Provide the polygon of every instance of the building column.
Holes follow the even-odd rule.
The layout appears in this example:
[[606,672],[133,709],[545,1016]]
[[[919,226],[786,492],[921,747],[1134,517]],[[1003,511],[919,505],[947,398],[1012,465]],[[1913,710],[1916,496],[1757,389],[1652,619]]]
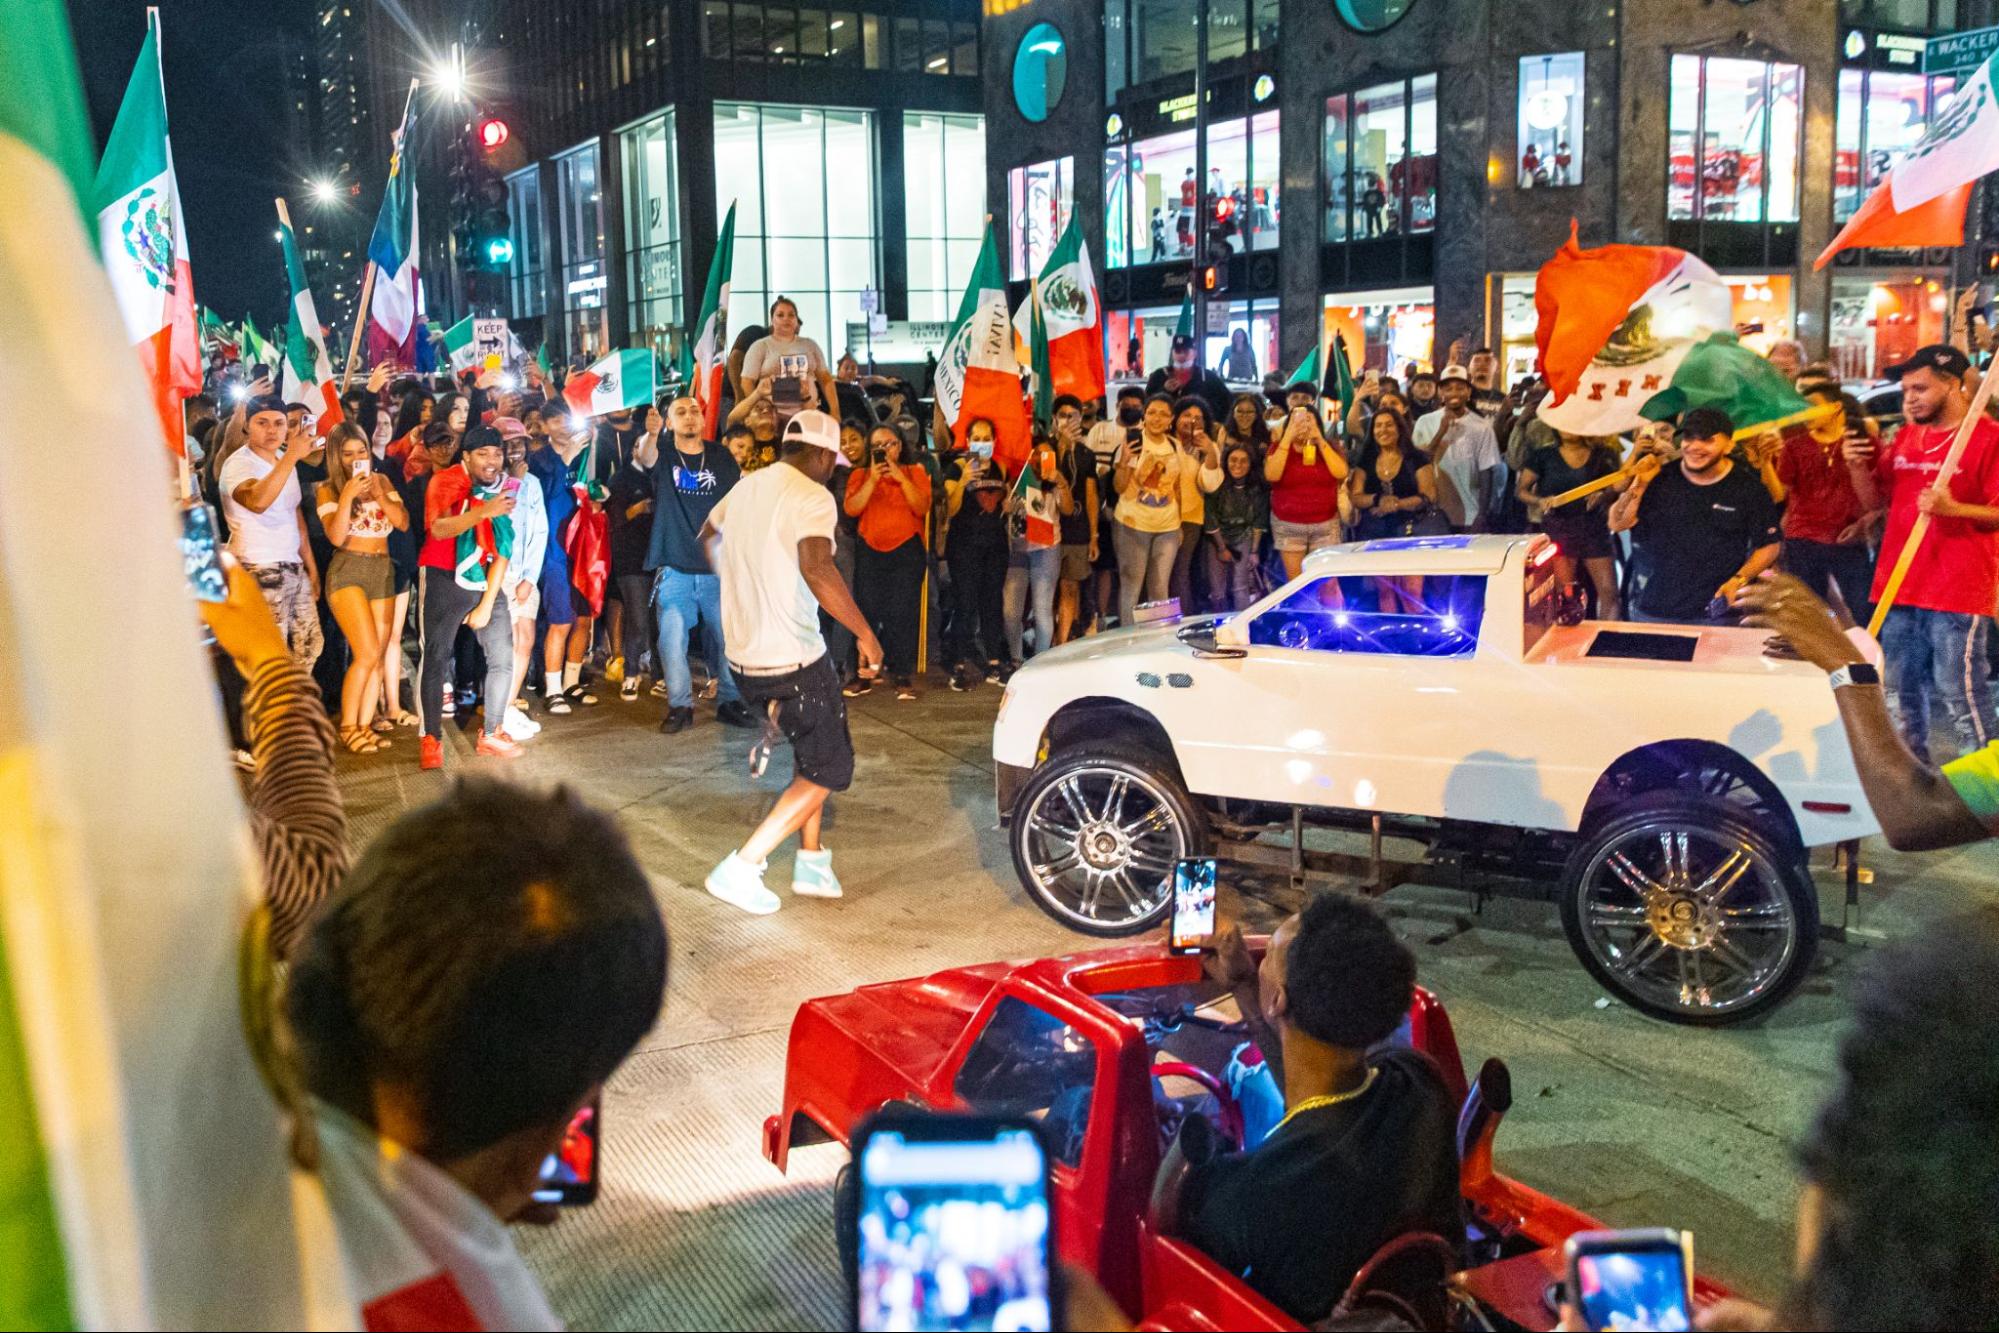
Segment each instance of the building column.
[[[881,270],[878,279],[884,311],[891,320],[908,319],[908,250],[904,155],[904,122],[901,110],[883,110],[875,113],[877,124],[877,154]],[[837,357],[842,349],[826,348],[828,355]]]

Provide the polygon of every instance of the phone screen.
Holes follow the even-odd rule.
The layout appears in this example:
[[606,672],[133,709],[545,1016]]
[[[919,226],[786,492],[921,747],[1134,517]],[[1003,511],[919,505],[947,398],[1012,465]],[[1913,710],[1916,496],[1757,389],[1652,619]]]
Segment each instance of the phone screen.
[[1173,909],[1169,931],[1169,950],[1177,954],[1193,954],[1200,951],[1197,942],[1214,934],[1216,914],[1216,881],[1217,863],[1214,858],[1184,858],[1175,863],[1173,882]]
[[184,507],[181,512],[182,528],[179,540],[186,577],[195,597],[202,601],[221,603],[227,599],[227,580],[219,562],[217,524],[212,510],[205,504],[197,503]]
[[589,1204],[596,1199],[600,1153],[601,1101],[594,1099],[578,1110],[567,1129],[561,1147],[544,1161],[538,1187],[532,1196],[536,1202],[563,1205]]
[[971,1117],[898,1116],[867,1131],[857,1146],[858,1208],[855,1309],[860,1330],[1051,1330],[1057,1301],[1053,1287],[1049,1160],[1041,1139],[1028,1124]]
[[1660,1330],[1664,1333],[1693,1328],[1689,1278],[1683,1249],[1677,1243],[1643,1242],[1627,1248],[1592,1250],[1576,1254],[1573,1263],[1575,1299],[1588,1328],[1595,1330],[1628,1329]]

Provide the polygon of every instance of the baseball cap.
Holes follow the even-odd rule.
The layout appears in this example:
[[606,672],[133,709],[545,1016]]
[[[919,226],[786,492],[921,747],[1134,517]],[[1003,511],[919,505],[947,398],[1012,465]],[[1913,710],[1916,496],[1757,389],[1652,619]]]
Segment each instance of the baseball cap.
[[275,395],[262,395],[250,400],[245,407],[246,419],[267,412],[285,415],[288,410],[284,400]]
[[841,438],[839,422],[828,413],[812,409],[797,412],[787,424],[782,438],[784,443],[801,442],[832,452],[838,465],[847,465],[849,461],[839,447]]
[[528,439],[529,433],[523,422],[518,418],[507,416],[494,418],[491,424],[492,428],[498,431],[503,440]]
[[1942,376],[1961,379],[1970,367],[1969,359],[1963,351],[1948,344],[1931,344],[1920,348],[1905,361],[1885,367],[1882,372],[1884,378],[1894,380],[1920,369],[1929,369]]
[[453,433],[448,423],[443,421],[434,421],[426,428],[421,441],[426,448],[438,444],[448,442],[453,439]]
[[1469,374],[1466,367],[1454,364],[1446,367],[1436,377],[1440,383],[1454,381],[1469,382]]
[[1176,352],[1189,350],[1193,350],[1195,346],[1195,339],[1189,335],[1176,335],[1171,342],[1172,350]]
[[467,452],[483,448],[504,448],[504,443],[501,433],[492,427],[484,425],[471,426],[465,433],[462,443],[462,451]]

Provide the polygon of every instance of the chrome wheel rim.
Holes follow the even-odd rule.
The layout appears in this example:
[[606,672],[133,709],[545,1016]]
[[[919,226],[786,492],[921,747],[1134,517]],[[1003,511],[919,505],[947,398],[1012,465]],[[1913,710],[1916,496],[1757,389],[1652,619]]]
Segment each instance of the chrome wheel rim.
[[1022,864],[1045,900],[1070,922],[1088,931],[1132,926],[1160,913],[1168,904],[1173,863],[1189,853],[1189,835],[1166,793],[1152,780],[1119,767],[1090,765],[1074,768],[1036,793],[1022,820]]
[[1780,867],[1758,848],[1726,832],[1662,820],[1637,826],[1597,849],[1579,881],[1581,933],[1588,952],[1621,989],[1658,1007],[1706,1016],[1724,1015],[1755,1002],[1780,980],[1798,948],[1798,921]]

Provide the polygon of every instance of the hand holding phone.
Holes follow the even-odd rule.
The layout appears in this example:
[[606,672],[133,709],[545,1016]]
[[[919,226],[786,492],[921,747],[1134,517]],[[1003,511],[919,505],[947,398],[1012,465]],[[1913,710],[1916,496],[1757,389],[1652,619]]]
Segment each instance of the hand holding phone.
[[1667,1229],[1578,1232],[1565,1245],[1569,1302],[1579,1311],[1588,1330],[1645,1329],[1670,1333],[1693,1328],[1691,1234]]
[[197,502],[184,507],[181,512],[182,527],[179,544],[190,589],[198,600],[211,603],[225,602],[228,594],[226,575],[221,567],[215,515],[208,505]]
[[544,1160],[538,1186],[532,1197],[536,1203],[572,1206],[593,1203],[597,1196],[601,1147],[601,1098],[594,1098],[577,1111],[566,1131],[560,1148]]
[[1217,860],[1213,858],[1183,858],[1175,862],[1173,874],[1173,909],[1169,927],[1168,950],[1177,955],[1195,955],[1202,952],[1203,942],[1214,935],[1216,927]]

